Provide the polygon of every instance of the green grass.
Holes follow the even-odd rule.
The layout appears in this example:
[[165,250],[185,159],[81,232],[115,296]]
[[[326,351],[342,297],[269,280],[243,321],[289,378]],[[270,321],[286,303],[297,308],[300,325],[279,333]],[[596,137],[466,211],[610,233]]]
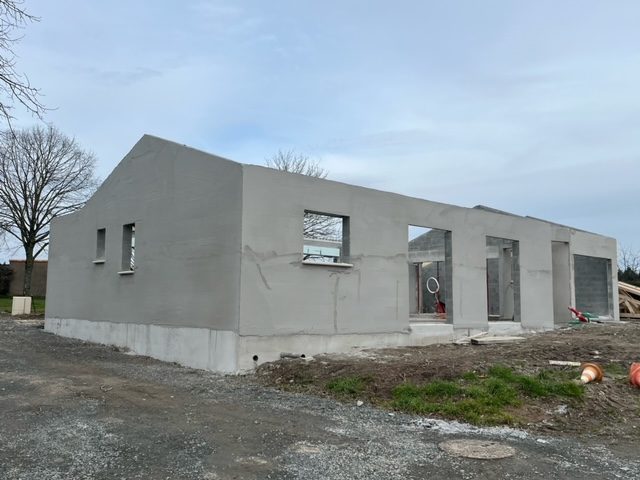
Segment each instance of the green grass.
[[337,378],[332,380],[326,384],[326,389],[333,394],[340,396],[354,396],[360,394],[365,390],[367,385],[371,380],[370,378],[362,377],[346,377],[342,378]]
[[478,425],[512,424],[517,421],[510,411],[522,405],[527,398],[538,398],[559,397],[569,399],[582,399],[584,392],[583,386],[573,382],[567,373],[551,371],[543,371],[536,375],[525,375],[516,373],[513,369],[497,365],[490,368],[485,376],[481,376],[474,372],[468,372],[456,379],[448,381],[437,380],[423,385],[404,383],[394,388],[390,406],[397,410],[420,414],[438,414],[450,418],[459,419]]
[[[32,313],[40,314],[45,312],[45,297],[33,297],[32,302]],[[12,296],[0,296],[0,311],[11,312],[12,306]]]

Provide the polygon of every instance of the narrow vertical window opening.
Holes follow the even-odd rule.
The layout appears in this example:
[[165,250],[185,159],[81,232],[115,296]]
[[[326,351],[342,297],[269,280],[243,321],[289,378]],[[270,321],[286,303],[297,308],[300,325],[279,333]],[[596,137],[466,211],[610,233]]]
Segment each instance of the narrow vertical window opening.
[[122,252],[122,271],[129,272],[133,272],[136,266],[135,261],[135,223],[123,225]]
[[101,228],[97,230],[96,245],[96,253],[95,260],[104,261],[105,257],[105,250],[106,230],[105,228]]

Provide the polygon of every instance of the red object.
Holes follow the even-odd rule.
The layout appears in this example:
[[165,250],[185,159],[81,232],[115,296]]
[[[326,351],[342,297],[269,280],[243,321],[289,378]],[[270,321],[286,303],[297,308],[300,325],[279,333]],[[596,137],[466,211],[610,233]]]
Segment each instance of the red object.
[[629,379],[631,384],[637,387],[640,387],[640,363],[632,363],[631,367],[630,368],[630,372]]
[[435,294],[436,302],[436,306],[435,304],[436,309],[436,313],[441,314],[447,313],[446,312],[446,308],[445,303],[444,303],[440,300],[440,296],[438,291]]
[[574,314],[575,314],[579,321],[586,323],[589,323],[589,319],[583,315],[583,313],[579,311],[572,307],[568,307],[569,310]]

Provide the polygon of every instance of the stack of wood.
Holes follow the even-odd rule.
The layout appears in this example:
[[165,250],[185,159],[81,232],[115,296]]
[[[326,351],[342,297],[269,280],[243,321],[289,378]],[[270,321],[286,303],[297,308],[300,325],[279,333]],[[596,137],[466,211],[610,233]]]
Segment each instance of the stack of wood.
[[618,282],[620,317],[622,319],[640,319],[640,288],[623,282]]

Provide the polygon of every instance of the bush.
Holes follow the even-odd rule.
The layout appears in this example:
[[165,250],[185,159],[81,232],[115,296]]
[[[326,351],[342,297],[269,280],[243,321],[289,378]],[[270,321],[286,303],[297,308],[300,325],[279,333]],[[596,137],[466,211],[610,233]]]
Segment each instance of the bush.
[[0,295],[8,295],[13,271],[9,265],[5,264],[0,264]]

